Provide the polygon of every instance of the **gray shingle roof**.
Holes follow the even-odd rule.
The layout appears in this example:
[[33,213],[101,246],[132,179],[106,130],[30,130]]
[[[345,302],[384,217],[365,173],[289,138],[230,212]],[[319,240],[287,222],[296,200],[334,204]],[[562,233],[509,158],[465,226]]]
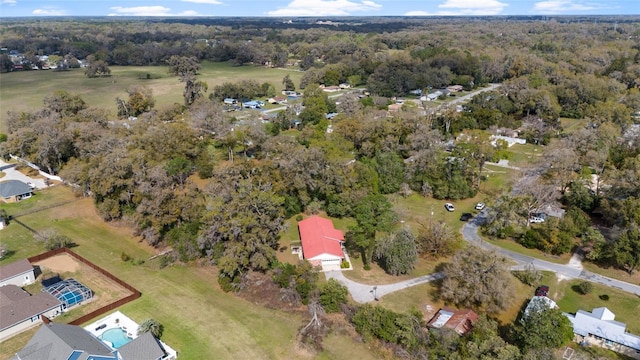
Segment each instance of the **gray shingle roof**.
[[142,334],[135,339],[124,345],[118,349],[123,360],[157,360],[162,358],[165,354],[164,350],[157,339],[150,333],[147,332]]
[[0,182],[0,197],[8,198],[19,195],[27,194],[32,192],[32,189],[28,185],[21,181],[17,180],[8,180]]
[[33,267],[27,259],[23,259],[0,267],[0,282],[28,272],[33,271]]
[[78,359],[86,359],[90,355],[101,356],[116,359],[113,351],[100,341],[80,327],[72,325],[51,323],[41,327],[22,350],[17,353],[19,360],[67,360],[74,351],[85,353]]
[[3,330],[23,321],[46,312],[57,307],[61,306],[61,302],[53,296],[47,293],[41,292],[31,296],[19,287],[14,285],[5,285],[0,288],[0,330]]
[[590,312],[582,310],[578,310],[575,315],[565,314],[572,323],[574,333],[584,336],[591,334],[640,351],[640,336],[632,334],[626,332],[626,324],[614,320],[615,316],[611,311],[605,308],[597,308]]

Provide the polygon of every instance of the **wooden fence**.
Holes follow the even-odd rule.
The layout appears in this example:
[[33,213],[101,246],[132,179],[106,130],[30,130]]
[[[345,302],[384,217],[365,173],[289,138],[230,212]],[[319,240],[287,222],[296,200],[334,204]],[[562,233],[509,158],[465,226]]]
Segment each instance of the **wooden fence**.
[[98,272],[107,278],[115,282],[133,293],[124,298],[117,300],[81,317],[70,322],[71,325],[80,325],[90,320],[115,309],[123,305],[140,297],[142,293],[127,283],[121,280],[105,270],[67,248],[59,248],[28,258],[29,262],[32,263],[36,262],[64,253],[85,264]]

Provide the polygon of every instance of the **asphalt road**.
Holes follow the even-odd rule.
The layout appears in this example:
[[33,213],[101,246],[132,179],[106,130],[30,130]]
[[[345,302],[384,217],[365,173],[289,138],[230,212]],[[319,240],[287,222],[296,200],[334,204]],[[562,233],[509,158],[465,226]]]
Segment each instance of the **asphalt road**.
[[[478,228],[486,219],[483,212],[464,225],[461,231],[464,239],[474,245],[500,254],[512,260],[516,263],[511,270],[521,270],[532,265],[536,270],[552,271],[560,277],[571,279],[583,279],[640,296],[640,286],[607,277],[583,270],[579,263],[573,261],[569,264],[559,264],[538,259],[507,250],[483,241],[478,232]],[[342,271],[330,271],[324,273],[327,279],[333,278],[347,287],[352,297],[356,302],[365,303],[374,301],[387,294],[442,278],[443,274],[439,272],[391,284],[379,285],[362,284],[345,277]]]
[[421,284],[442,278],[443,274],[441,273],[435,273],[395,283],[383,285],[371,285],[358,283],[345,277],[340,270],[324,272],[327,279],[333,278],[346,286],[355,302],[364,303],[374,301],[387,294]]
[[493,245],[482,240],[478,233],[478,228],[486,219],[483,212],[464,225],[461,231],[464,239],[474,245],[489,250],[494,251],[518,263],[512,268],[515,270],[524,268],[533,265],[537,270],[552,271],[558,275],[570,279],[574,279],[578,278],[601,284],[609,287],[614,288],[640,296],[640,285],[629,283],[607,277],[584,270],[574,265],[564,264],[559,264],[538,259],[524,255]]

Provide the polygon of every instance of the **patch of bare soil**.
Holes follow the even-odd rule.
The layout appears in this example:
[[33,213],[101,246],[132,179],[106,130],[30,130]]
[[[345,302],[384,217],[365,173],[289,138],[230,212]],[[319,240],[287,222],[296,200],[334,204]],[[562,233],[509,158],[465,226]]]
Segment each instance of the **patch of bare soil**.
[[246,276],[242,283],[241,289],[238,293],[239,296],[255,304],[269,308],[288,311],[299,311],[306,312],[306,307],[301,304],[299,296],[295,290],[287,289],[281,289],[278,285],[274,283],[270,275],[257,272],[249,272]]
[[58,273],[73,273],[77,272],[80,268],[80,263],[73,258],[65,254],[61,254],[40,261],[34,264],[38,265],[43,273],[49,272]]

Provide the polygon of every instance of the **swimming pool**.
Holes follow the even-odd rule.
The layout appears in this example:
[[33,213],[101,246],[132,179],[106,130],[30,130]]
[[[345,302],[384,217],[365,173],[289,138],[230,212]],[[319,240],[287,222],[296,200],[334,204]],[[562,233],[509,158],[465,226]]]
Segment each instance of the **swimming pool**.
[[105,331],[99,338],[107,341],[111,343],[113,348],[117,349],[126,344],[132,340],[132,338],[128,337],[126,331],[120,328],[113,328]]

